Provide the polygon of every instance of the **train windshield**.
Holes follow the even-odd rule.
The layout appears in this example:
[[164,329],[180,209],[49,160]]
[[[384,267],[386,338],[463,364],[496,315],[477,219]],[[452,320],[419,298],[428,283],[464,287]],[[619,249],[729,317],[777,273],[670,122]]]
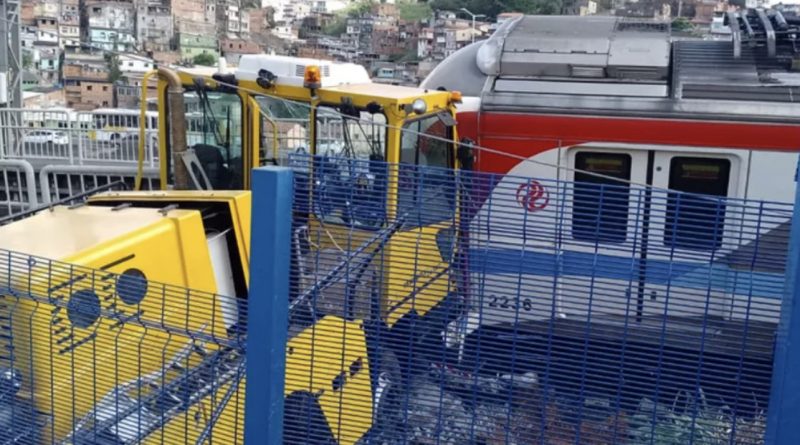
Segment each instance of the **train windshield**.
[[445,113],[437,113],[406,123],[401,138],[399,176],[398,213],[410,212],[408,223],[418,226],[424,226],[453,219],[455,208],[455,186],[452,168],[453,163],[452,118]]

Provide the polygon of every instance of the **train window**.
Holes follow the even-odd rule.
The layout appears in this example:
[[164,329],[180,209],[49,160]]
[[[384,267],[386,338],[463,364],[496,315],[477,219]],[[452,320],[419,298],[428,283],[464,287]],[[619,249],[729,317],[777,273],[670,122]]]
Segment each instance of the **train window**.
[[665,230],[664,235],[664,244],[669,247],[696,250],[713,250],[718,248],[722,241],[726,208],[724,201],[714,197],[727,197],[731,164],[728,159],[721,159],[690,157],[675,157],[671,159]]
[[626,241],[629,206],[629,183],[631,172],[631,156],[626,154],[581,151],[575,155],[575,178],[572,220],[572,236],[576,240],[598,243],[621,243]]

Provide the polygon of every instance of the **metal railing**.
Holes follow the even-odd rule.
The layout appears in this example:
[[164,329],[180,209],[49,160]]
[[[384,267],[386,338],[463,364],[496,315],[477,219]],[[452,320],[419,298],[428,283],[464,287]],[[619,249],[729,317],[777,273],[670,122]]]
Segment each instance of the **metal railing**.
[[[139,146],[139,121],[138,112],[134,114],[106,115],[89,112],[75,112],[71,110],[47,109],[2,109],[0,113],[0,126],[6,142],[0,151],[0,158],[13,158],[31,160],[55,161],[72,165],[93,164],[128,164],[137,162]],[[154,117],[148,117],[152,121],[145,131],[145,165],[152,167],[156,165],[158,157],[158,132]]]
[[0,216],[6,216],[18,213],[37,206],[37,195],[36,180],[33,168],[29,163],[19,160],[0,159]]
[[[132,189],[136,178],[137,170],[135,166],[101,166],[49,165],[42,168],[39,172],[39,184],[42,201],[46,204],[77,194],[84,193],[89,190],[117,181],[123,181]],[[153,190],[158,189],[159,170],[152,168],[146,168],[143,172],[142,190]]]

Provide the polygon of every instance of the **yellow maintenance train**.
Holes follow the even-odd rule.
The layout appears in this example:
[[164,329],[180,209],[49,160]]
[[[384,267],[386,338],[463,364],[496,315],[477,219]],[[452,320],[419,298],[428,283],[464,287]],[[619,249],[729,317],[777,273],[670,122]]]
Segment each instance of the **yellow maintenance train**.
[[[409,353],[417,340],[444,330],[458,303],[456,274],[451,266],[456,252],[457,192],[444,180],[429,182],[435,189],[409,194],[416,166],[441,167],[444,174],[470,161],[457,148],[453,105],[460,99],[458,93],[372,84],[363,70],[353,65],[260,55],[244,57],[235,73],[161,69],[147,76],[158,77],[160,183],[164,191],[110,192],[93,196],[82,206],[57,206],[0,228],[0,248],[9,253],[8,271],[13,252],[61,261],[85,272],[55,274],[49,261],[29,267],[27,274],[7,278],[9,291],[22,288],[39,299],[12,298],[11,324],[16,347],[13,364],[20,386],[17,402],[36,409],[39,426],[34,443],[241,443],[245,382],[240,349],[225,346],[244,335],[238,312],[248,296],[250,241],[251,228],[250,169],[268,163],[292,165],[307,185],[296,194],[308,193],[312,201],[336,201],[336,189],[367,186],[378,212],[360,213],[348,203],[297,208],[293,233],[293,302],[327,271],[314,270],[303,258],[328,258],[336,265],[349,258],[331,253],[332,247],[346,241],[373,253],[363,262],[368,270],[352,310],[344,311],[334,298],[312,316],[292,314],[286,364],[286,443],[355,444],[380,436],[392,383],[398,379],[389,359],[400,345]],[[321,176],[320,157],[337,165],[363,162],[384,167]],[[169,292],[155,282],[190,288],[206,297]],[[291,156],[316,155],[313,162],[292,163]],[[324,231],[327,239],[305,242],[314,231]],[[420,216],[426,204],[438,210]],[[413,268],[407,264],[411,254],[417,258]]]

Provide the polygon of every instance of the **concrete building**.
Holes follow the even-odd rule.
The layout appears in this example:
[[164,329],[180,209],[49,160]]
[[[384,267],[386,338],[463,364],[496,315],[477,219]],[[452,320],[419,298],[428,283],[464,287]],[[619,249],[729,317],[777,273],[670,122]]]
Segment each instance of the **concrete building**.
[[84,15],[84,39],[88,40],[92,45],[106,50],[125,51],[132,49],[135,45],[135,10],[132,2],[120,2],[104,1],[87,4],[83,11]]
[[[44,83],[51,84],[57,82],[59,71],[59,62],[61,53],[59,45],[58,22],[55,16],[47,16],[37,15],[34,19],[34,26],[27,29],[25,33],[26,46],[30,45],[29,59],[32,63],[31,68],[34,69]],[[36,12],[45,10],[45,8],[35,8]],[[33,36],[33,42],[29,40],[31,33]],[[48,7],[47,12],[53,12]]]
[[171,10],[173,18],[173,30],[176,41],[178,34],[214,35],[216,32],[216,19],[217,7],[216,0],[171,0]]
[[73,108],[77,110],[91,110],[96,108],[113,106],[113,86],[109,80],[109,71],[104,57],[99,54],[74,52],[64,54],[64,64],[62,72],[67,107]]
[[250,40],[242,39],[223,39],[220,45],[223,57],[225,57],[226,62],[234,64],[238,64],[240,59],[243,54],[259,54],[263,53],[262,47],[256,43]]
[[248,11],[250,20],[249,26],[251,35],[260,35],[266,33],[270,28],[268,20],[269,16],[269,8],[259,8],[257,9],[252,9]]
[[120,71],[124,74],[131,73],[144,73],[153,69],[154,65],[154,61],[139,56],[122,54],[117,58]]
[[32,25],[35,17],[35,12],[34,14],[35,7],[39,4],[35,1],[21,1],[20,4],[20,21],[21,25]]
[[271,30],[272,34],[279,38],[291,41],[295,41],[299,39],[299,28],[293,25],[280,24],[276,24],[276,26]]
[[48,84],[53,84],[57,82],[59,77],[60,59],[61,52],[56,44],[51,46],[35,46],[33,58],[34,67],[42,80],[43,81]]
[[417,67],[416,63],[399,63],[380,61],[376,61],[371,64],[370,71],[373,81],[377,83],[383,83],[387,84],[415,86],[419,84],[419,80],[417,76]]
[[142,49],[148,51],[166,51],[170,50],[174,37],[174,22],[171,7],[169,0],[151,0],[146,4],[139,4],[137,7],[136,19],[137,23],[136,30],[136,39]]
[[42,81],[40,77],[36,72],[27,69],[22,71],[22,87],[23,91],[29,91],[38,88],[42,86]]
[[311,0],[310,8],[311,12],[318,13],[334,13],[344,9],[352,3],[351,1],[341,0]]
[[249,13],[241,8],[241,0],[219,0],[216,7],[217,27],[217,33],[221,36],[236,36],[246,38],[249,36],[250,28],[250,20]]
[[49,87],[43,88],[39,87],[39,88],[30,89],[23,92],[23,106],[26,108],[40,108],[65,107],[65,93],[63,88],[57,87]]
[[430,56],[433,51],[435,40],[434,29],[430,27],[421,27],[418,31],[416,42],[417,42],[417,57],[420,59],[424,59]]
[[194,59],[197,55],[205,53],[210,54],[219,58],[218,41],[214,34],[201,35],[197,34],[193,34],[179,33],[177,37],[178,44],[181,60],[190,61]]

